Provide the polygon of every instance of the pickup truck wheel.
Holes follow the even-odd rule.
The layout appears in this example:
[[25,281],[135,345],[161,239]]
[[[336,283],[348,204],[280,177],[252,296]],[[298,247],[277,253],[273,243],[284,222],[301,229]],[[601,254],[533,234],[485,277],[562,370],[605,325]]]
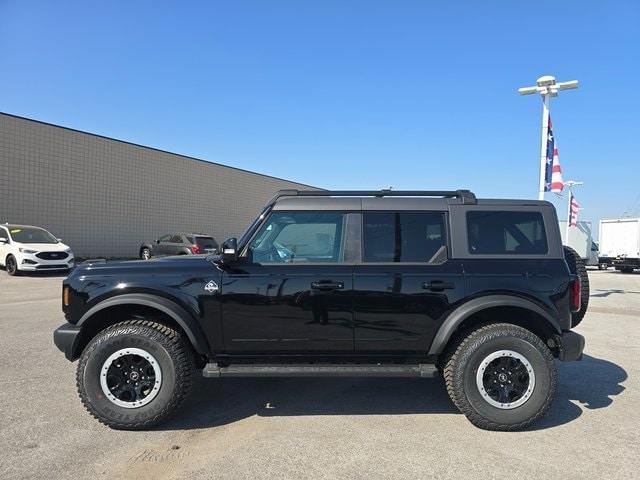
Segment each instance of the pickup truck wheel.
[[569,267],[570,273],[580,276],[581,286],[581,309],[571,314],[571,327],[574,328],[582,321],[586,313],[589,301],[590,290],[588,273],[584,261],[575,250],[568,246],[564,246],[564,251],[565,259]]
[[601,263],[598,265],[598,269],[601,270],[606,270],[608,269],[608,265],[605,263]]
[[135,430],[145,429],[160,423],[175,413],[190,391],[194,366],[193,354],[190,347],[179,332],[162,324],[145,320],[130,320],[112,326],[102,331],[92,339],[81,355],[77,370],[77,387],[81,400],[91,415],[104,424],[114,429]]
[[446,360],[444,374],[447,391],[457,408],[477,427],[488,430],[513,431],[525,428],[544,416],[551,404],[555,394],[557,377],[553,356],[543,341],[533,333],[521,327],[509,324],[492,324],[477,329],[462,339]]

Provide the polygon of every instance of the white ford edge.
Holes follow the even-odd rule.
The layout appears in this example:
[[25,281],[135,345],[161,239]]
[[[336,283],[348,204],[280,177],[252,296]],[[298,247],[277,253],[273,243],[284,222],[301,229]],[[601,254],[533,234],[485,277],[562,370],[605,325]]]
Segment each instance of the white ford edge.
[[23,271],[70,270],[74,265],[74,256],[70,248],[46,230],[38,227],[7,224],[0,224],[0,266],[4,266],[9,275],[18,275]]

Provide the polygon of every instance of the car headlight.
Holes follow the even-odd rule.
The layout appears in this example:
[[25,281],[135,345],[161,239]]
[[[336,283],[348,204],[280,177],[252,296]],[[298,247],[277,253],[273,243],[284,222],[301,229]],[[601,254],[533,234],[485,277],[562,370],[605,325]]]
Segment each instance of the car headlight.
[[21,253],[32,254],[36,254],[37,252],[37,251],[29,249],[23,248],[19,248],[19,250]]
[[69,248],[64,251],[64,252],[70,254],[72,254],[73,253],[71,249],[72,248]]

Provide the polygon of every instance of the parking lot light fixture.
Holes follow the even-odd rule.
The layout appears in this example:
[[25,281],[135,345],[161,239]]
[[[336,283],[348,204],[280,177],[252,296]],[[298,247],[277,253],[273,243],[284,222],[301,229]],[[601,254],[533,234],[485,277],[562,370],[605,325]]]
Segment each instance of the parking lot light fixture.
[[542,112],[541,146],[540,155],[540,168],[538,198],[540,200],[544,200],[545,182],[545,171],[547,143],[547,135],[550,107],[550,98],[558,96],[558,92],[562,90],[577,89],[579,84],[578,80],[573,80],[565,82],[557,82],[555,77],[546,74],[538,79],[535,86],[518,88],[518,92],[522,95],[541,94],[543,107]]

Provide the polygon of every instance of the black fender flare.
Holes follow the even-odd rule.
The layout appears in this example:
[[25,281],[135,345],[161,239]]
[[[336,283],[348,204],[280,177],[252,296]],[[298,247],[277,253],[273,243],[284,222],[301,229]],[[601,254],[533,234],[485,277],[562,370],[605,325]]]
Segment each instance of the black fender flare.
[[509,306],[523,308],[534,312],[544,318],[548,324],[556,333],[561,334],[562,330],[554,317],[540,306],[530,300],[520,297],[508,295],[489,295],[473,299],[461,305],[451,312],[439,328],[429,349],[429,355],[437,355],[442,353],[455,331],[461,323],[472,315],[483,310],[496,307]]
[[96,304],[83,314],[77,324],[78,327],[82,327],[92,317],[100,311],[114,306],[123,305],[141,305],[157,309],[172,318],[183,329],[196,352],[205,355],[209,353],[209,345],[199,325],[190,313],[172,300],[157,295],[141,293],[134,293],[119,295],[106,299]]

